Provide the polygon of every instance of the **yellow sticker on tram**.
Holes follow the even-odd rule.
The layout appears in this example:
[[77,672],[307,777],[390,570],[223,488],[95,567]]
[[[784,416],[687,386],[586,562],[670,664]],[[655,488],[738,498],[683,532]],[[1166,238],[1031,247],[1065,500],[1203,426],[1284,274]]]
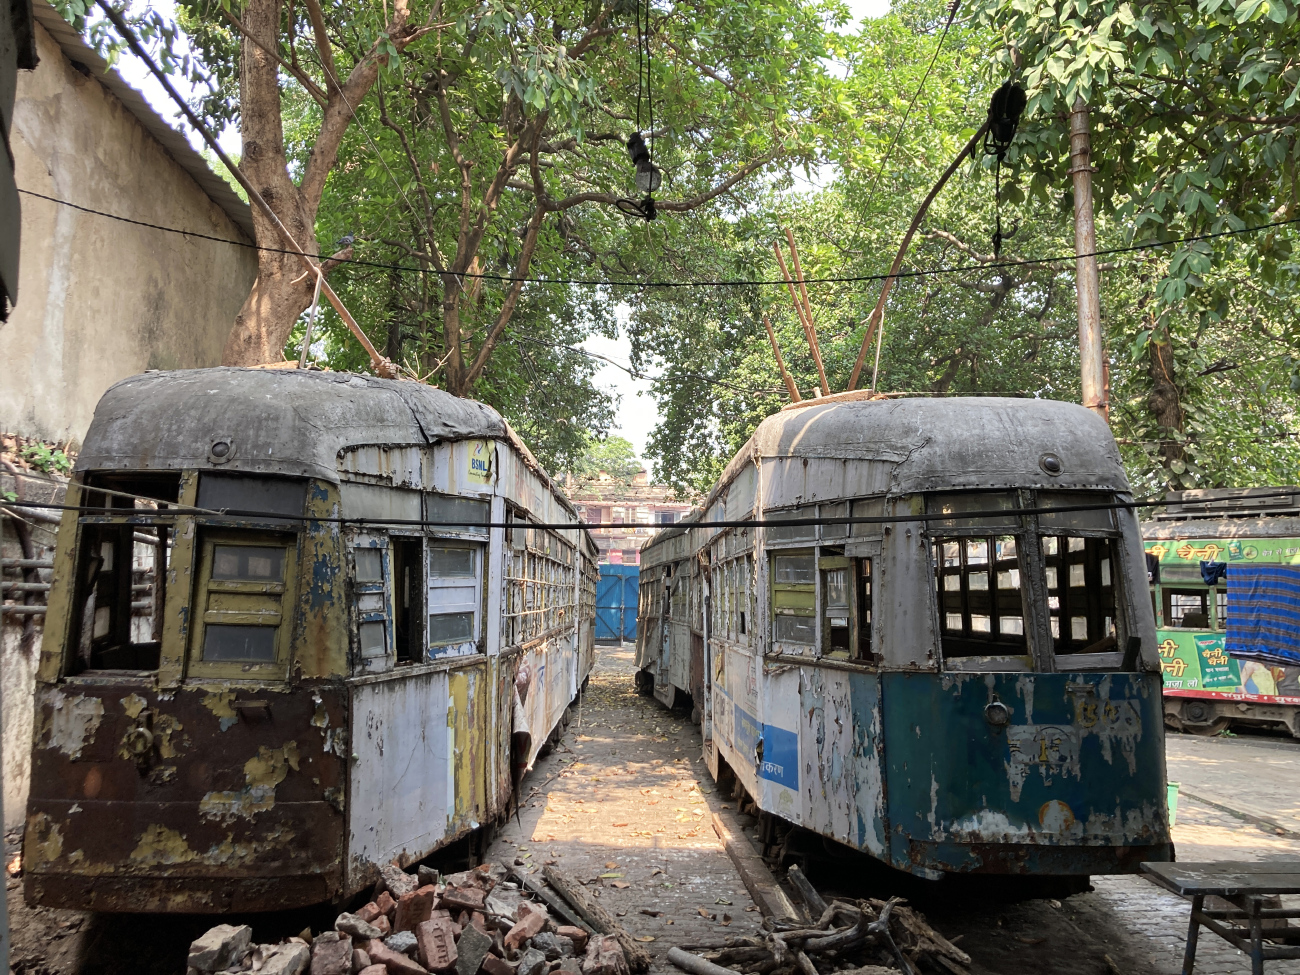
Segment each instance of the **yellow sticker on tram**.
[[491,482],[492,469],[492,446],[489,441],[479,440],[468,441],[468,480],[472,483],[487,484]]

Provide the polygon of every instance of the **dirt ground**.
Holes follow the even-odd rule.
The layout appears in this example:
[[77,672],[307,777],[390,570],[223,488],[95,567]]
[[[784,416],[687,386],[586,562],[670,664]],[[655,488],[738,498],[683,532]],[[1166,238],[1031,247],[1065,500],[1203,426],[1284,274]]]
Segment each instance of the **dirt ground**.
[[[700,738],[686,711],[671,712],[634,691],[631,647],[602,649],[590,686],[562,741],[524,780],[525,797],[518,818],[502,826],[487,855],[539,874],[547,863],[580,880],[652,953],[655,971],[671,970],[661,958],[669,947],[719,944],[726,936],[754,932],[762,919],[712,826],[713,812],[735,813],[735,802],[717,792],[700,757]],[[973,975],[1167,975],[1179,972],[1188,905],[1138,877],[1094,877],[1092,891],[1063,898],[1029,898],[989,883],[928,884],[884,868],[869,858],[817,842],[826,855],[808,857],[808,874],[825,892],[854,896],[907,895],[935,927],[973,956]],[[7,880],[15,975],[182,975],[188,942],[220,918],[92,915],[26,908],[16,880]],[[1200,791],[1181,799],[1175,836],[1181,860],[1300,858],[1300,832],[1272,829],[1217,801],[1202,769],[1215,768],[1223,792],[1232,781],[1230,763],[1247,755],[1242,744],[1173,741],[1170,748],[1170,779],[1182,776]],[[331,911],[240,917],[255,926],[255,940],[274,941],[310,926],[318,930],[333,921]],[[1244,956],[1206,934],[1196,968],[1198,975],[1233,975],[1250,971]],[[1274,764],[1300,757],[1300,747],[1283,740],[1260,743]],[[1269,975],[1300,975],[1300,963],[1272,963]],[[1248,777],[1231,792],[1237,805],[1250,806]]]

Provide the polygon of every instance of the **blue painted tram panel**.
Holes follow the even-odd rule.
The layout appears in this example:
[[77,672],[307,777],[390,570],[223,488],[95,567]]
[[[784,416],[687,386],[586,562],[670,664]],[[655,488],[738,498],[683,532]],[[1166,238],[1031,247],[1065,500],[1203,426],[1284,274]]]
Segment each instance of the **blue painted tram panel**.
[[[729,768],[763,810],[926,877],[955,872],[1079,875],[1137,871],[1140,861],[1170,859],[1159,660],[1138,525],[1131,509],[1102,507],[1132,499],[1114,442],[1103,422],[1079,406],[1045,401],[985,399],[816,402],[769,417],[731,463],[695,519],[657,534],[642,551],[638,662],[661,701],[689,692],[700,710],[706,760],[716,777]],[[710,522],[815,518],[812,526],[710,527]],[[830,524],[847,516],[882,519],[878,523]]]

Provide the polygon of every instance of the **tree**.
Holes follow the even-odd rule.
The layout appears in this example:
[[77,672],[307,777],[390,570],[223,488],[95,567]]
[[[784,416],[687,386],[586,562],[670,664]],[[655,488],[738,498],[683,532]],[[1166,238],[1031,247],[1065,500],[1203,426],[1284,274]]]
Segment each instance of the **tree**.
[[[1095,195],[1100,214],[1110,219],[1118,242],[1170,242],[1170,249],[1140,264],[1140,293],[1130,295],[1131,325],[1120,339],[1128,354],[1145,359],[1147,432],[1154,437],[1165,483],[1193,487],[1205,476],[1189,449],[1190,435],[1215,423],[1197,402],[1198,371],[1211,365],[1198,354],[1220,332],[1219,344],[1232,344],[1234,331],[1268,335],[1274,355],[1295,357],[1300,334],[1286,317],[1262,331],[1255,327],[1261,290],[1293,291],[1300,270],[1292,259],[1293,226],[1265,227],[1297,219],[1297,124],[1300,120],[1300,35],[1295,4],[1284,0],[1248,0],[1055,2],[1024,4],[1010,0],[987,0],[980,10],[998,76],[1018,72],[1030,96],[1025,119],[1007,162],[1024,173],[1027,192],[1040,198],[1069,200],[1067,112],[1078,102],[1089,107],[1092,122]],[[1291,364],[1288,385],[1300,389],[1300,375]],[[1227,232],[1232,236],[1179,241]],[[1255,413],[1266,428],[1268,414]],[[1277,393],[1276,376],[1266,384]]]
[[[564,282],[575,277],[627,277],[630,267],[615,258],[630,237],[652,258],[668,224],[721,200],[768,166],[814,161],[831,125],[843,112],[821,59],[828,54],[824,9],[790,0],[749,9],[743,17],[725,0],[696,0],[662,13],[650,6],[648,90],[654,94],[654,131],[646,131],[656,162],[666,174],[655,223],[630,222],[616,207],[635,191],[625,141],[651,122],[639,70],[638,3],[510,3],[494,0],[460,7],[436,2],[435,15],[449,25],[437,44],[410,49],[400,78],[382,86],[365,135],[383,170],[341,175],[335,186],[352,207],[395,222],[376,241],[420,275],[419,283],[404,283],[406,313],[423,372],[459,396],[474,391],[522,303],[549,291],[542,304],[601,303],[604,317],[618,294]],[[374,194],[376,180],[398,187]]]
[[573,473],[580,483],[589,483],[598,479],[601,474],[607,475],[623,485],[630,485],[634,476],[643,471],[643,465],[636,456],[635,449],[631,442],[620,436],[610,435],[602,438],[588,436],[585,451],[574,466]]

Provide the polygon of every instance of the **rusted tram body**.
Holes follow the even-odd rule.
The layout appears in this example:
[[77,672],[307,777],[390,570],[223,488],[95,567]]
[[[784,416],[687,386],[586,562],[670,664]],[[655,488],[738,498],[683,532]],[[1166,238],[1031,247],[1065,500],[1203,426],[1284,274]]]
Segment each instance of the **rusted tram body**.
[[[215,912],[275,909],[339,900],[372,883],[382,862],[409,864],[505,815],[515,779],[561,721],[592,666],[596,549],[572,507],[497,413],[426,386],[345,374],[224,368],[147,374],[123,381],[104,394],[82,448],[62,524],[37,687],[31,790],[24,841],[25,893],[33,904],[105,911]],[[569,522],[573,531],[532,527]]]
[[[1087,409],[1054,401],[971,399],[815,402],[768,417],[728,467],[692,523],[658,532],[643,548],[638,657],[642,680],[664,704],[690,693],[699,713],[707,762],[715,777],[733,773],[761,810],[929,879],[956,872],[1072,876],[1136,871],[1141,861],[1172,858],[1167,811],[1160,666],[1140,535],[1132,509],[1106,506],[1132,499],[1110,430]],[[750,521],[769,524],[710,527],[711,522]],[[836,517],[880,520],[836,525]],[[798,518],[816,524],[771,525]]]

